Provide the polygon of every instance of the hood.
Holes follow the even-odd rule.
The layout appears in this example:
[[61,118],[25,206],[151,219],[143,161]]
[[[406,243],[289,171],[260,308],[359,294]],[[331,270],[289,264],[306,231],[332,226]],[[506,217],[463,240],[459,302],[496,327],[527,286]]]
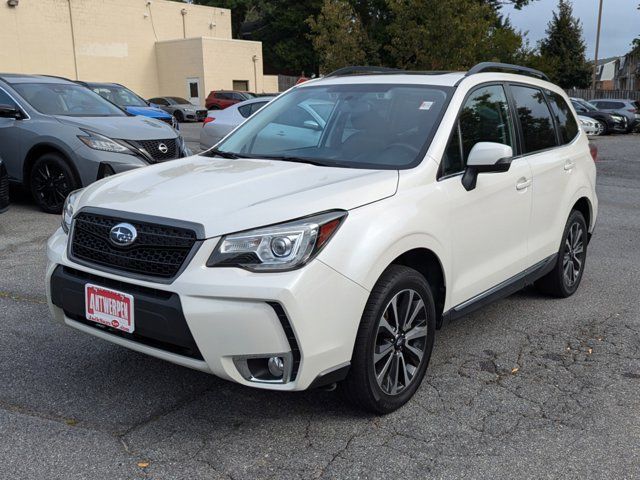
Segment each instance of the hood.
[[132,140],[142,140],[169,139],[176,138],[177,134],[172,127],[160,121],[140,116],[106,117],[79,117],[57,116],[55,117],[60,123],[90,130],[113,139]]
[[139,116],[144,116],[150,118],[171,118],[171,115],[162,110],[158,108],[152,107],[147,107],[127,106],[125,108],[128,113]]
[[394,170],[369,170],[315,166],[307,164],[267,160],[245,159],[223,159],[195,156],[138,169],[106,179],[88,187],[81,196],[78,207],[90,206],[193,222],[203,224],[207,238],[291,220],[319,212],[335,209],[349,210],[394,195],[398,185],[398,172]]

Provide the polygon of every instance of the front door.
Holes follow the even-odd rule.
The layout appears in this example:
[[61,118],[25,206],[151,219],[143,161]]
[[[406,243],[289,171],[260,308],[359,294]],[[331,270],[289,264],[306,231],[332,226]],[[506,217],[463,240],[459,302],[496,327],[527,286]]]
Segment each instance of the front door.
[[187,98],[191,104],[196,105],[194,106],[200,107],[201,103],[200,82],[198,78],[187,78]]
[[[24,153],[22,147],[23,135],[18,127],[26,120],[18,120],[11,118],[0,118],[0,156],[4,161],[10,179],[16,181],[22,181],[23,169],[23,157]],[[13,107],[19,107],[15,101],[2,89],[0,89],[0,105],[7,105]]]
[[461,177],[470,150],[477,142],[494,142],[508,145],[516,150],[514,125],[503,86],[499,85],[480,86],[471,93],[462,108],[451,139],[442,161],[440,183],[448,195],[452,257],[451,305],[456,306],[486,291],[523,271],[527,266],[527,234],[529,225],[532,196],[530,187],[531,175],[529,163],[525,158],[514,158],[508,171],[499,173],[482,173],[478,175],[476,189],[466,191],[461,182]]

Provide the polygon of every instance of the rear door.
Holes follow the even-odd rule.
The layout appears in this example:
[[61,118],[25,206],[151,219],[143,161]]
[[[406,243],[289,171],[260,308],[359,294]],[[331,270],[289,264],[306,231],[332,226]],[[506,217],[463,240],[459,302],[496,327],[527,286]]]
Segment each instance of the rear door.
[[508,104],[505,89],[501,84],[479,86],[470,93],[464,103],[441,164],[439,183],[449,196],[450,214],[450,231],[453,263],[452,286],[452,303],[458,305],[486,291],[523,271],[527,266],[527,234],[531,209],[530,168],[526,158],[514,158],[508,172],[478,174],[476,189],[466,191],[460,180],[470,151],[477,142],[494,142],[509,145],[517,152],[513,114]]
[[522,141],[523,152],[530,165],[532,173],[532,202],[531,221],[529,227],[529,264],[533,265],[558,251],[559,243],[566,221],[566,204],[568,192],[568,186],[577,166],[582,149],[574,143],[579,131],[577,122],[565,99],[557,93],[535,87],[522,85],[509,85],[517,112]]

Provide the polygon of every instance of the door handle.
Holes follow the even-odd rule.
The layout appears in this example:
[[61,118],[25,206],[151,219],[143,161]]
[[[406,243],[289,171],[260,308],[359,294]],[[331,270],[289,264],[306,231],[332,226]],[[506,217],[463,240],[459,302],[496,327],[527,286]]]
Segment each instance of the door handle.
[[524,190],[530,186],[532,182],[531,179],[528,179],[524,177],[521,177],[516,184],[516,190],[520,191]]
[[573,169],[575,166],[575,161],[569,159],[565,161],[564,168],[565,171],[569,171]]

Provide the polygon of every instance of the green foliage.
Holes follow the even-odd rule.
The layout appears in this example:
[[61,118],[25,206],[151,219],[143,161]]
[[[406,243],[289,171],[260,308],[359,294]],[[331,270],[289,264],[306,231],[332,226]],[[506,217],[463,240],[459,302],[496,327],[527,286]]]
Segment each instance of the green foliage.
[[362,64],[421,69],[464,69],[478,62],[487,60],[513,62],[529,57],[523,42],[522,33],[515,30],[499,13],[503,5],[510,4],[519,9],[536,0],[258,0],[194,0],[194,3],[231,9],[233,38],[262,41],[265,67],[265,71],[297,75],[304,71],[308,74],[320,70],[324,72],[349,64]]
[[193,0],[198,4],[232,9],[232,23],[233,37],[238,38],[263,42],[263,50],[265,69],[268,72],[297,75],[304,71],[308,73],[317,70],[318,65],[317,56],[309,37],[310,29],[306,21],[310,16],[319,14],[323,0]]
[[390,54],[395,65],[402,68],[437,70],[457,70],[466,69],[481,61],[491,60],[508,62],[513,60],[522,46],[522,36],[498,15],[497,9],[490,2],[474,0],[449,0],[445,2],[438,0],[388,0],[393,19],[387,29],[389,40],[385,48]]
[[590,83],[591,67],[585,56],[586,47],[582,33],[582,28],[578,19],[573,17],[572,6],[568,0],[559,0],[557,11],[553,13],[553,19],[549,22],[545,38],[539,42],[540,59],[539,60],[543,67],[543,71],[549,75],[551,80],[564,88],[587,88]]
[[324,0],[320,13],[315,17],[310,17],[307,21],[311,31],[310,37],[314,48],[319,58],[320,68],[320,73],[325,74],[342,67],[350,65],[366,64],[367,56],[365,49],[369,42],[363,29],[359,18],[350,4],[345,0]]

